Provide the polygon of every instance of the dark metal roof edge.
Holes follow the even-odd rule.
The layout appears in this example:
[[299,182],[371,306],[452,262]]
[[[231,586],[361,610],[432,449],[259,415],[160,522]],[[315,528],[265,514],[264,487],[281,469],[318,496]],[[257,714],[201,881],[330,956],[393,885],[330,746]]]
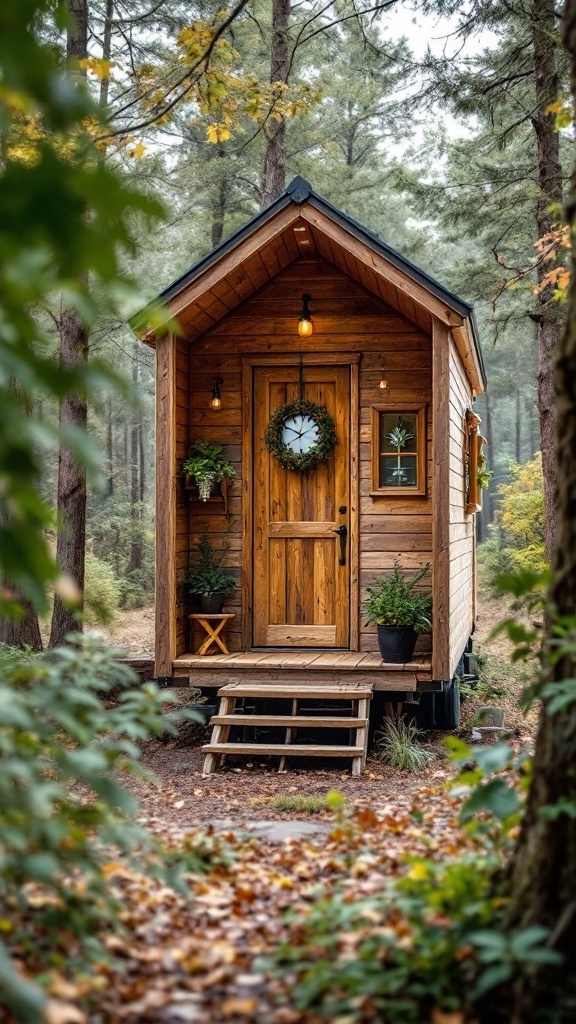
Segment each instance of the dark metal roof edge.
[[362,241],[368,244],[375,251],[383,256],[417,282],[425,287],[439,298],[443,299],[463,316],[469,316],[473,309],[473,305],[462,299],[449,290],[436,279],[413,263],[384,241],[376,234],[365,227],[353,218],[311,190],[308,200],[312,206],[329,211],[331,218],[343,226]]
[[472,306],[470,311],[469,318],[474,346],[478,360],[483,384],[486,389],[488,385],[486,371],[480,339],[478,326],[474,307]]
[[188,270],[159,294],[158,299],[170,298],[179,291],[196,276],[217,261],[221,257],[264,224],[281,209],[287,206],[292,199],[284,192],[268,206],[254,216],[251,220],[225,239],[215,248],[195,262]]

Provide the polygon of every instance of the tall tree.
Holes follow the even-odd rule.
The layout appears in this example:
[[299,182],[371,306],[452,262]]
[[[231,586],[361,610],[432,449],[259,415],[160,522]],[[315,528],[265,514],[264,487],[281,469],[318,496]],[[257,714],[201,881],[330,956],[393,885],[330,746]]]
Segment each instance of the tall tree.
[[[509,278],[527,276],[529,269],[540,287],[524,313],[538,323],[539,341],[538,397],[546,502],[546,549],[551,560],[555,534],[554,383],[554,355],[559,343],[561,321],[547,276],[550,266],[544,259],[534,260],[534,242],[546,240],[561,211],[564,181],[560,157],[560,143],[551,106],[557,101],[566,68],[559,37],[559,15],[552,0],[529,0],[524,4],[502,0],[471,0],[464,10],[458,0],[424,0],[423,9],[458,18],[457,34],[464,42],[489,30],[497,42],[479,54],[462,48],[460,54],[427,59],[434,78],[433,93],[449,100],[458,112],[482,118],[484,169],[489,174],[477,177],[477,209],[489,196],[504,205],[509,200],[510,218],[503,225],[494,220],[494,252]],[[529,216],[529,228],[524,235],[524,252],[507,255],[509,221],[516,223]],[[490,176],[487,164],[491,161],[502,170],[502,153],[507,167],[504,174]],[[520,166],[509,158],[514,149],[522,154]]]
[[[558,542],[555,550],[553,581],[550,594],[552,609],[545,640],[545,685],[527,806],[513,866],[512,895],[509,919],[510,927],[542,925],[550,929],[550,946],[566,955],[562,965],[538,964],[519,982],[515,1020],[522,1021],[548,1020],[562,1022],[573,1021],[576,986],[576,782],[576,659],[573,642],[567,642],[561,656],[554,656],[558,642],[553,620],[569,622],[573,636],[576,607],[576,412],[576,259],[573,255],[567,324],[559,346],[556,367],[556,438]],[[567,0],[564,11],[563,37],[572,61],[571,78],[572,97],[576,103],[576,0]],[[575,163],[566,213],[573,236],[576,225],[576,167]],[[555,708],[552,703],[560,696],[565,696]]]
[[[265,156],[261,193],[261,203],[263,207],[283,191],[285,184],[286,158],[285,146],[286,134],[286,123],[284,115],[272,108],[265,129],[267,142]],[[287,84],[290,68],[290,59],[288,34],[291,5],[290,0],[272,0],[272,34],[270,72],[270,82],[277,91]]]
[[[85,575],[86,513],[86,469],[66,442],[66,431],[70,429],[85,431],[87,423],[87,397],[69,392],[60,401],[59,421],[64,436],[60,445],[58,470],[57,503],[59,521],[57,537],[56,559],[63,572],[68,575],[77,589],[76,606],[82,606]],[[59,317],[60,350],[59,355],[61,367],[73,372],[78,364],[85,364],[88,357],[88,330],[77,308],[64,308]],[[67,28],[67,56],[70,72],[85,79],[86,73],[81,66],[88,56],[88,0],[66,0],[69,18]],[[80,628],[77,617],[71,607],[56,593],[54,603],[49,644],[55,646],[63,643],[68,633]],[[81,290],[87,289],[88,283],[85,276],[80,283]]]

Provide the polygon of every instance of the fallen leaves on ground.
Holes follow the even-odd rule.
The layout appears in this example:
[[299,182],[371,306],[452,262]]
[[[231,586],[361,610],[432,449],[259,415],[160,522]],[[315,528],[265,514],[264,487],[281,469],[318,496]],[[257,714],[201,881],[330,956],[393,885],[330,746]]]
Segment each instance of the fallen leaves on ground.
[[[281,843],[247,837],[242,829],[219,837],[230,855],[228,865],[221,856],[207,874],[187,876],[189,895],[175,891],[165,883],[114,858],[105,866],[111,893],[123,903],[122,920],[127,936],[103,935],[111,961],[97,963],[88,976],[76,977],[63,968],[48,975],[49,1024],[114,1024],[144,1022],[159,1024],[250,1024],[314,1024],[322,1019],[310,1011],[300,1012],[292,1005],[290,976],[273,978],[262,969],[259,962],[284,942],[298,943],[297,925],[286,920],[287,909],[305,911],[321,896],[341,886],[346,898],[364,899],[380,892],[389,880],[411,869],[406,854],[442,859],[472,848],[473,841],[458,829],[458,803],[437,784],[423,787],[403,806],[383,800],[379,805],[364,796],[332,823],[331,831],[316,838],[289,839]],[[151,823],[165,845],[175,853],[186,848],[186,832],[158,820]],[[360,1009],[357,1021],[377,1021],[372,1004],[367,1001],[365,1017]],[[31,975],[35,973],[34,961],[21,955],[16,957]],[[456,1024],[457,1017],[447,1016],[451,1024]]]

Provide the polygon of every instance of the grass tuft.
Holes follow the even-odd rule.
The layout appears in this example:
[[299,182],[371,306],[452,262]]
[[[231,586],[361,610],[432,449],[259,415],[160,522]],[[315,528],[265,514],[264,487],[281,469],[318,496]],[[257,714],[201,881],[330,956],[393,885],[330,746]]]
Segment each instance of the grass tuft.
[[289,812],[304,813],[312,815],[319,814],[327,809],[326,797],[320,797],[299,795],[291,796],[285,795],[275,797],[272,802],[273,808],[279,812]]
[[380,731],[376,734],[375,741],[376,749],[375,754],[378,759],[391,767],[401,770],[415,772],[421,771],[434,760],[434,754],[420,746],[417,740],[419,731],[413,723],[408,723],[403,717],[398,723],[386,718]]

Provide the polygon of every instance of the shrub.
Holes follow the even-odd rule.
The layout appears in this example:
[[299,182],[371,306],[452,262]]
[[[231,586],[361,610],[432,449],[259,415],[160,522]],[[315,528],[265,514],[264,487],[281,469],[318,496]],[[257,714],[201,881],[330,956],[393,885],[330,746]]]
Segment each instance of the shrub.
[[88,625],[105,624],[112,622],[118,609],[122,593],[121,585],[112,567],[107,563],[90,554],[86,554],[84,606],[84,620]]
[[[97,925],[120,929],[116,905],[109,897],[104,863],[110,859],[110,844],[128,851],[146,835],[128,819],[136,803],[118,779],[119,774],[139,773],[137,742],[166,731],[167,721],[159,712],[170,691],[159,692],[152,683],[139,687],[136,673],[114,660],[114,653],[88,637],[77,636],[74,644],[33,658],[25,653],[2,652],[0,687],[0,919],[11,922],[11,945],[28,950],[36,965],[57,965],[76,959],[80,963],[100,952],[94,936]],[[10,1007],[19,1020],[41,1020],[36,1005],[40,994],[18,981],[18,974],[0,943],[0,1004]],[[114,704],[105,701],[107,692],[121,690]],[[8,975],[12,987],[2,985]]]
[[499,502],[496,526],[490,528],[489,537],[479,548],[479,563],[484,580],[493,595],[503,593],[497,582],[499,577],[524,570],[540,574],[547,568],[544,544],[544,503],[541,460],[539,453],[530,461],[521,465],[511,461],[509,465],[511,480],[509,484],[500,484],[497,490]]

